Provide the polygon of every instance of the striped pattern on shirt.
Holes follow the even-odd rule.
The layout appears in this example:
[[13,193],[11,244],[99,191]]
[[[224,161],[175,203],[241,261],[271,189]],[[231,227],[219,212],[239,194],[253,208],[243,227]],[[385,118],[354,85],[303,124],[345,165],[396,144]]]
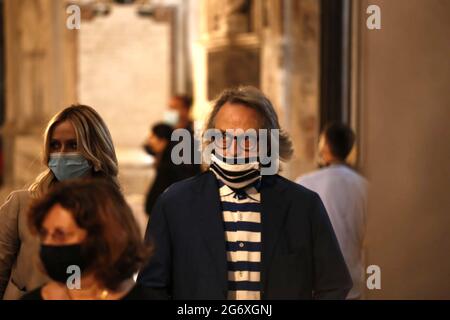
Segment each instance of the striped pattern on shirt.
[[260,300],[260,280],[261,258],[261,221],[260,194],[254,186],[249,186],[245,191],[240,191],[236,192],[219,181],[219,189],[221,201],[224,224],[227,254],[228,272],[228,299],[233,300]]

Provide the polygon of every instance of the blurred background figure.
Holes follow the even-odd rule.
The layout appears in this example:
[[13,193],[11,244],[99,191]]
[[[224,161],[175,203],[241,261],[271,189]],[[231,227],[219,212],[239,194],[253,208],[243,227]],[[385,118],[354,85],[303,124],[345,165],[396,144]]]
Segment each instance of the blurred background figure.
[[106,181],[116,188],[120,187],[117,179],[118,167],[114,146],[108,128],[98,113],[92,107],[81,105],[73,105],[56,114],[49,122],[44,136],[43,161],[46,170],[40,174],[29,189],[12,192],[8,197],[5,203],[0,209],[0,298],[7,299],[18,299],[27,292],[43,284],[48,278],[35,266],[38,254],[38,240],[29,230],[26,217],[28,206],[32,199],[40,198],[61,181],[87,177]]
[[156,174],[155,179],[150,188],[147,194],[145,204],[145,212],[150,216],[157,199],[161,193],[172,184],[176,182],[190,177],[195,174],[191,165],[176,165],[172,162],[171,157],[172,150],[177,142],[172,142],[171,139],[173,129],[170,125],[163,123],[158,123],[152,127],[148,140],[144,147],[146,151],[155,158],[154,166],[156,170]]
[[[156,175],[146,196],[145,203],[145,213],[150,216],[153,207],[159,195],[165,191],[170,185],[176,182],[193,176],[201,172],[201,168],[200,164],[195,164],[195,153],[199,152],[197,147],[198,143],[194,133],[194,123],[191,117],[191,110],[193,103],[192,97],[186,94],[180,94],[172,96],[169,100],[168,107],[163,113],[163,117],[162,122],[155,124],[151,129],[148,139],[144,145],[145,152],[155,158],[154,165],[156,171]],[[176,165],[172,162],[171,157],[172,149],[179,141],[171,141],[173,131],[177,129],[183,129],[188,130],[190,135],[191,157],[190,163]],[[182,149],[179,155],[183,156]]]
[[302,176],[297,179],[298,183],[318,193],[323,201],[330,218],[347,265],[350,271],[353,283],[353,287],[346,299],[361,299],[364,291],[365,277],[363,250],[363,243],[366,225],[367,191],[367,180],[347,165],[346,160],[352,149],[355,141],[355,136],[351,128],[343,124],[337,123],[332,123],[326,126],[320,137],[319,146],[319,170]]
[[196,139],[194,129],[195,131],[193,120],[191,116],[191,111],[193,103],[192,97],[186,94],[173,95],[169,101],[169,108],[165,111],[164,116],[164,122],[168,124],[174,128],[172,129],[185,129],[189,131],[191,138],[191,164],[185,164],[185,170],[190,171],[190,175],[195,175],[201,172],[201,167],[199,164],[195,164],[195,153],[198,153],[198,140]]
[[40,237],[40,260],[47,274],[52,280],[43,286],[25,295],[23,300],[127,300],[134,299],[139,300],[152,299],[152,294],[146,289],[134,283],[133,276],[150,255],[150,249],[143,244],[138,227],[131,210],[120,191],[113,184],[92,180],[79,180],[60,184],[40,200],[32,204],[28,218],[31,230]]
[[193,104],[193,100],[191,96],[184,94],[181,94],[172,96],[169,102],[168,109],[164,114],[165,122],[170,125],[176,129],[184,128],[188,130],[193,133],[194,129],[193,121],[191,117],[191,109]]

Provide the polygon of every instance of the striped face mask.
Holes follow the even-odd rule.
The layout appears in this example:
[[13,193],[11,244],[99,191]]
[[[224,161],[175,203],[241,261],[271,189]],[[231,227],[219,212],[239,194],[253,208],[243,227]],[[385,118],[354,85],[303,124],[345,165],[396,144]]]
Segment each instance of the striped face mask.
[[261,177],[260,164],[257,158],[250,158],[240,159],[242,164],[235,158],[226,158],[212,154],[211,157],[211,161],[210,170],[215,174],[218,179],[231,188],[236,189],[242,189],[250,185],[256,181]]

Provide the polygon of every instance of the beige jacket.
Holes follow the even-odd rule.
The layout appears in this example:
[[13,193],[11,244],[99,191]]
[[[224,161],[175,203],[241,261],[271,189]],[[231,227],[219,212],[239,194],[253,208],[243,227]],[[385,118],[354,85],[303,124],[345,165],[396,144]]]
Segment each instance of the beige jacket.
[[42,273],[39,261],[39,240],[36,236],[32,235],[28,227],[27,214],[27,210],[31,199],[30,192],[26,190],[12,192],[8,197],[6,202],[0,208],[0,298],[7,300],[19,299],[26,293],[48,282],[48,278]]

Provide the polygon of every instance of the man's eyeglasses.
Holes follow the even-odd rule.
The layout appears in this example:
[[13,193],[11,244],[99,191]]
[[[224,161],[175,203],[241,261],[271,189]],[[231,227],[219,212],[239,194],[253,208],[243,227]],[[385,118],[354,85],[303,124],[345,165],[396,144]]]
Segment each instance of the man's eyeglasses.
[[256,134],[250,133],[246,133],[238,135],[235,135],[228,131],[220,131],[220,134],[214,136],[214,144],[219,148],[223,150],[227,150],[231,148],[233,140],[240,150],[247,151],[257,151],[258,143],[258,138]]

